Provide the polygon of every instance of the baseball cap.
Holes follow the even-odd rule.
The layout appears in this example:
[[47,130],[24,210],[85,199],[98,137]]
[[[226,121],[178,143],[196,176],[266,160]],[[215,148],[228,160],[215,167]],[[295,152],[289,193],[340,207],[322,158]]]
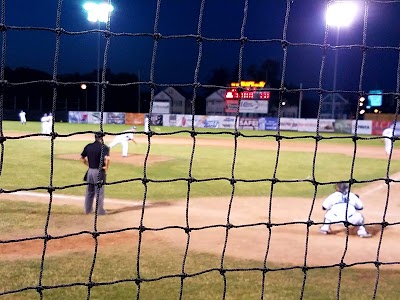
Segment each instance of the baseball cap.
[[97,132],[95,132],[95,138],[98,139],[103,138],[104,135],[103,132],[99,131]]

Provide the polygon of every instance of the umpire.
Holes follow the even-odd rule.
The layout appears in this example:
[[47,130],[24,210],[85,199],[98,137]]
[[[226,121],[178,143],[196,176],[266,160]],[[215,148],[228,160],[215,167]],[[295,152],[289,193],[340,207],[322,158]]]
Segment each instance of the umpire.
[[[97,210],[97,215],[103,215],[107,214],[104,208],[104,184],[106,181],[106,173],[108,169],[110,161],[109,151],[110,151],[109,147],[104,144],[101,132],[95,133],[95,141],[85,146],[81,154],[81,160],[85,165],[89,167],[84,179],[88,184],[86,190],[84,210],[87,215],[93,211],[93,202],[95,197],[99,192],[99,196]],[[100,188],[97,184],[99,178]]]

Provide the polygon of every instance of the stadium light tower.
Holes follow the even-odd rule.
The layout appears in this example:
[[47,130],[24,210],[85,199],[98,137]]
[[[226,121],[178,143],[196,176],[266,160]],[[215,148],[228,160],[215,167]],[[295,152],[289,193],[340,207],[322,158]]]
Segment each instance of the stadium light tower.
[[[336,47],[339,43],[340,29],[342,27],[349,27],[352,23],[355,18],[358,9],[357,5],[354,1],[344,0],[337,0],[329,3],[327,8],[326,15],[326,24],[332,27],[336,27]],[[333,86],[333,93],[327,96],[332,98],[332,118],[335,119],[335,113],[336,97],[338,96],[344,100],[342,96],[336,93],[337,68],[338,56],[338,51],[336,48],[335,52],[334,63]]]
[[[88,15],[87,19],[91,22],[97,22],[99,31],[101,23],[107,23],[111,13],[115,9],[112,5],[106,2],[99,3],[91,2],[86,2],[83,6],[84,10],[86,11]],[[100,31],[98,34],[98,42],[97,49],[98,47],[97,60],[97,82],[100,83]],[[100,104],[100,97],[99,84],[97,84],[96,112],[100,111],[99,110]]]

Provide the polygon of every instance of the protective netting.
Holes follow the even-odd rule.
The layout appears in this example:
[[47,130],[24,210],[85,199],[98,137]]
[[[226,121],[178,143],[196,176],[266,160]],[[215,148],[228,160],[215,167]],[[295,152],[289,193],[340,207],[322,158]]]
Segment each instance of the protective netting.
[[[400,224],[400,222],[388,222],[386,216],[388,208],[391,185],[397,181],[389,176],[392,152],[387,162],[386,177],[369,180],[359,180],[353,175],[360,141],[381,138],[361,136],[357,133],[357,123],[360,119],[359,110],[355,111],[355,133],[344,136],[324,136],[320,131],[321,110],[325,96],[331,93],[352,94],[360,97],[369,94],[364,85],[365,69],[369,51],[375,50],[396,52],[399,58],[392,63],[397,65],[396,86],[393,91],[385,91],[385,95],[393,96],[397,103],[395,114],[396,120],[400,105],[400,50],[399,46],[383,45],[369,45],[367,35],[370,6],[389,5],[399,10],[400,1],[359,1],[363,9],[363,27],[362,42],[358,44],[333,45],[327,42],[332,30],[326,26],[322,43],[293,42],[288,37],[292,7],[296,5],[302,5],[302,1],[276,1],[276,5],[286,4],[281,39],[249,39],[246,27],[248,22],[249,0],[243,0],[242,23],[240,30],[235,38],[220,38],[216,27],[214,36],[204,36],[201,29],[208,16],[203,12],[209,0],[196,1],[199,11],[197,32],[186,35],[163,35],[159,27],[159,21],[162,10],[161,2],[168,6],[168,1],[157,0],[155,15],[154,31],[141,33],[127,32],[113,32],[108,21],[105,30],[69,31],[61,27],[61,18],[63,11],[63,0],[58,1],[56,22],[53,28],[30,26],[15,26],[6,22],[7,11],[6,0],[2,0],[1,15],[2,49],[0,74],[1,90],[0,98],[1,172],[3,165],[4,153],[7,148],[7,140],[26,139],[43,134],[30,134],[15,136],[7,136],[3,130],[3,119],[4,96],[7,88],[40,83],[53,87],[53,100],[52,107],[53,123],[51,132],[49,185],[9,190],[2,189],[1,194],[11,194],[21,191],[47,191],[49,195],[47,219],[43,234],[34,237],[0,240],[0,244],[9,244],[35,240],[43,240],[43,250],[36,285],[22,287],[15,290],[0,290],[0,296],[17,295],[25,291],[34,290],[43,300],[45,291],[76,286],[83,286],[87,288],[87,299],[92,299],[92,290],[98,286],[106,286],[129,282],[137,285],[136,299],[140,299],[142,286],[149,282],[154,282],[174,278],[180,279],[180,291],[176,298],[184,298],[184,288],[186,280],[204,274],[218,272],[223,280],[223,290],[220,297],[225,300],[228,287],[227,283],[229,274],[236,272],[256,271],[262,276],[260,298],[265,299],[269,293],[265,285],[271,272],[299,269],[304,273],[300,294],[302,300],[310,270],[330,268],[338,268],[336,297],[340,298],[343,270],[358,265],[370,265],[376,272],[373,294],[367,295],[375,299],[380,281],[380,270],[382,265],[399,265],[400,261],[380,261],[380,251],[384,238],[385,228]],[[147,137],[148,148],[144,159],[143,177],[108,182],[107,185],[141,182],[144,188],[140,222],[138,226],[109,231],[98,231],[97,212],[94,216],[93,230],[76,232],[65,235],[51,236],[48,230],[55,192],[86,184],[82,183],[65,186],[54,186],[55,140],[86,134],[94,131],[81,131],[68,134],[58,134],[54,120],[57,109],[57,91],[60,86],[81,85],[83,82],[62,82],[58,81],[60,58],[60,48],[63,36],[87,35],[100,32],[105,42],[101,78],[100,82],[84,82],[87,85],[100,86],[101,92],[100,112],[102,112],[99,128],[105,135],[111,134],[103,130],[103,116],[108,86],[127,86],[107,81],[106,73],[112,38],[127,37],[144,37],[153,39],[153,45],[149,81],[133,82],[128,84],[147,86],[151,92],[150,113],[157,89],[170,86],[192,88],[191,108],[192,118],[191,128],[166,132],[153,131],[151,124],[149,132],[136,133]],[[239,45],[237,82],[243,81],[244,57],[247,45],[281,46],[281,66],[280,87],[266,89],[279,94],[278,117],[282,115],[284,97],[288,94],[302,92],[319,94],[316,132],[295,136],[281,134],[279,117],[277,132],[253,135],[244,133],[237,129],[230,131],[196,131],[194,120],[196,99],[199,89],[228,88],[224,86],[206,85],[200,81],[199,76],[203,58],[203,47],[205,43],[227,43]],[[348,182],[351,190],[353,185],[371,182],[384,182],[387,186],[386,204],[381,221],[367,224],[381,226],[375,260],[358,262],[350,264],[345,263],[349,242],[349,223],[345,224],[347,231],[342,258],[334,264],[314,266],[310,266],[307,261],[310,232],[313,228],[322,226],[323,221],[311,219],[319,187],[333,184],[339,181],[320,181],[316,179],[315,168],[320,142],[330,139],[348,139],[353,141],[354,146]],[[6,78],[7,52],[7,33],[12,31],[43,31],[54,35],[55,47],[52,79],[34,82],[12,83]],[[95,242],[93,259],[87,280],[83,281],[64,283],[49,286],[43,284],[43,273],[46,267],[47,247],[49,241],[58,240],[81,235],[91,235]],[[164,231],[178,229],[186,233],[186,245],[180,272],[151,278],[141,276],[141,253],[144,233],[150,231]],[[133,231],[138,233],[136,276],[100,282],[93,281],[93,274],[96,264],[100,237],[125,231]],[[146,227],[144,220],[145,210],[148,201],[149,183],[183,182],[187,184],[186,197],[185,226],[170,226],[155,228]],[[185,133],[192,141],[192,146],[187,177],[183,177],[160,180],[149,177],[147,168],[153,137],[158,136],[175,135]],[[155,79],[156,66],[159,44],[166,39],[171,40],[186,39],[197,41],[198,48],[193,80],[179,84],[157,83]],[[227,182],[232,186],[229,204],[226,214],[226,224],[215,224],[198,228],[190,225],[190,214],[191,192],[193,185],[211,181]],[[214,177],[210,168],[210,176],[205,179],[196,179],[193,174],[193,165],[198,139],[203,135],[224,135],[231,136],[233,140],[233,153],[230,177]],[[227,246],[231,232],[238,228],[262,226],[266,228],[268,236],[263,264],[262,268],[229,268],[225,266]],[[275,165],[271,178],[254,179],[236,177],[235,172],[239,139],[245,139],[247,143],[252,143],[252,138],[275,138],[277,147]],[[273,223],[272,218],[272,205],[276,184],[294,184],[304,182],[313,186],[314,193],[310,212],[306,221],[290,221],[282,223]],[[231,222],[231,211],[235,198],[237,184],[248,183],[263,182],[270,184],[269,207],[265,220],[243,225],[236,225]],[[268,266],[271,243],[272,227],[295,225],[304,225],[307,229],[304,239],[304,264],[277,268]],[[225,228],[225,237],[218,268],[207,268],[196,273],[187,273],[186,268],[186,261],[191,243],[191,236],[194,231],[205,230],[213,228]],[[358,88],[354,90],[331,90],[325,82],[327,56],[333,51],[355,50],[361,52],[361,59]],[[311,178],[301,179],[282,179],[278,177],[278,165],[286,163],[281,160],[281,141],[293,139],[315,140]],[[289,54],[293,48],[316,49],[321,50],[318,85],[313,87],[300,88],[288,88],[286,79]],[[239,107],[236,116],[235,129],[240,116]],[[331,1],[325,1],[328,6]],[[300,26],[294,23],[290,26]]]

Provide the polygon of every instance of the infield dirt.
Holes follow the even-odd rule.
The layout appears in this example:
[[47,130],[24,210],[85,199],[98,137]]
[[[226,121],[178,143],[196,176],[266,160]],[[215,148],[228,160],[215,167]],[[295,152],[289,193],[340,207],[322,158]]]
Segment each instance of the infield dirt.
[[[160,228],[168,226],[176,226],[187,227],[186,218],[188,217],[190,227],[208,227],[202,230],[194,230],[190,232],[190,251],[209,253],[221,255],[225,244],[227,222],[239,228],[231,228],[227,239],[225,255],[239,258],[263,261],[268,248],[267,260],[274,263],[294,265],[303,265],[306,257],[307,265],[330,265],[340,263],[342,255],[346,264],[361,262],[372,262],[378,260],[384,262],[400,261],[400,254],[398,247],[399,226],[387,226],[382,233],[380,224],[368,226],[368,230],[373,234],[373,238],[365,239],[359,238],[351,228],[348,238],[344,226],[333,226],[333,235],[320,235],[318,225],[307,227],[304,223],[310,219],[316,222],[323,222],[322,199],[278,197],[235,197],[231,200],[228,196],[217,198],[192,198],[186,203],[186,199],[155,204],[151,203],[146,206],[142,225],[152,228]],[[390,184],[390,195],[387,202],[387,185],[382,182],[375,182],[356,190],[365,204],[364,216],[366,223],[398,222],[400,214],[400,202],[397,196],[400,191],[400,186],[396,183]],[[139,226],[142,213],[142,201],[104,200],[110,215],[98,217],[98,231],[115,230]],[[49,241],[47,255],[58,255],[74,251],[94,251],[94,241],[91,235],[87,234]],[[38,257],[43,252],[43,240],[0,244],[0,259],[16,259]],[[157,231],[144,231],[142,243],[164,243],[181,251],[185,249],[188,237],[183,229],[168,229]],[[53,216],[48,229],[51,235],[59,235],[86,230],[93,231],[93,215],[76,215],[75,221],[63,228],[55,226],[57,216]],[[99,236],[100,247],[112,249],[116,246],[131,245],[137,243],[138,231],[117,232]],[[318,148],[318,152],[354,154],[354,146],[348,145],[320,144]],[[30,196],[16,193],[12,195],[0,194],[0,199],[30,201],[47,203],[49,198],[47,194]],[[386,158],[383,147],[363,146],[357,148],[357,156],[376,158]],[[277,150],[277,141],[242,142],[239,138],[239,147],[256,149]],[[296,142],[296,146],[283,142],[279,151],[315,151],[315,144]],[[76,205],[83,206],[83,197],[69,197],[55,194],[53,205]],[[189,138],[154,137],[152,143],[191,145],[193,141]],[[225,147],[233,147],[233,141],[225,139],[197,139],[196,144]],[[116,152],[112,159],[134,164],[143,164],[144,155],[131,155],[127,158],[120,158]],[[21,233],[18,237],[1,233],[0,240],[13,239],[41,234],[44,230]],[[268,244],[269,230],[264,224],[268,222],[280,224],[292,223],[284,226],[272,226],[270,240]],[[149,164],[170,159],[166,157],[154,157],[149,157]],[[138,143],[147,143],[147,139],[138,136]],[[364,264],[359,267],[374,267],[374,264]],[[399,154],[395,150],[393,158],[400,159]],[[400,174],[394,174],[391,178],[400,178]],[[77,159],[76,155],[62,158]]]

